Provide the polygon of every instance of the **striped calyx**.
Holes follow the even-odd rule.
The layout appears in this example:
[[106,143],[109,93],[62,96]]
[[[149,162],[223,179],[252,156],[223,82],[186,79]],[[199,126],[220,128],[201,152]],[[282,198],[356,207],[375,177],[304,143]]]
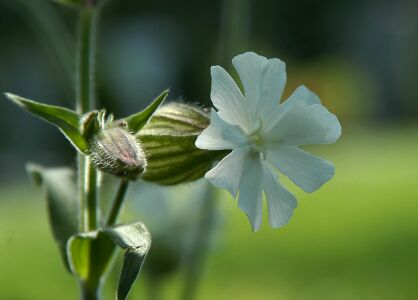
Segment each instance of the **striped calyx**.
[[118,126],[114,125],[101,130],[91,138],[90,147],[90,156],[94,165],[99,169],[104,172],[132,180],[137,179],[144,171],[146,167],[146,158],[140,144],[133,134],[129,133],[123,125]]
[[146,154],[147,160],[147,170],[142,174],[142,179],[164,185],[173,185],[192,181],[201,178],[212,166],[213,162],[225,155],[224,151],[209,151],[196,148],[195,143],[198,135],[208,126],[210,121],[208,116],[201,108],[194,106],[181,103],[170,103],[159,108],[150,120],[136,135],[140,143]]

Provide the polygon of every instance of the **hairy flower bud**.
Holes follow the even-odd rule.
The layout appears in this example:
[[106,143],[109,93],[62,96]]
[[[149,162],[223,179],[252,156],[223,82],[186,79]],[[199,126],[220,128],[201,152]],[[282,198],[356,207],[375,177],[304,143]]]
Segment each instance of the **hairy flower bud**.
[[139,177],[143,172],[146,166],[146,160],[145,155],[137,139],[122,126],[114,126],[102,129],[97,134],[92,137],[90,145],[90,156],[95,166],[102,171],[121,177],[124,177],[133,180]]
[[212,166],[214,161],[225,155],[225,151],[209,151],[196,148],[195,143],[197,137],[209,124],[209,117],[201,108],[181,103],[172,103],[159,108],[145,127],[136,134],[147,156],[147,168],[142,177],[144,180],[153,182],[164,185],[171,185],[188,182],[201,178]]

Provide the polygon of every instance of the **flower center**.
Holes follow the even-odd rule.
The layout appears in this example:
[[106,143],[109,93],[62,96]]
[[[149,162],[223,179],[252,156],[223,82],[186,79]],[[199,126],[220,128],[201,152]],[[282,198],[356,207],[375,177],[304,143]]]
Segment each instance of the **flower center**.
[[266,151],[263,138],[261,134],[262,122],[261,120],[257,120],[256,124],[256,128],[253,132],[248,135],[247,136],[248,142],[251,148],[253,154],[259,154],[262,159],[265,160],[266,158]]

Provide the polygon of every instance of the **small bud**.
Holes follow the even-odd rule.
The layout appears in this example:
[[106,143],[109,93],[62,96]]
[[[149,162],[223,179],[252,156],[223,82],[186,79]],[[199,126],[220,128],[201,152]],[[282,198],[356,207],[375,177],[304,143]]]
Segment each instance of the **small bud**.
[[100,130],[100,124],[98,116],[102,113],[98,111],[92,111],[83,115],[80,121],[80,131],[83,137],[88,140]]
[[180,103],[172,103],[161,107],[156,111],[146,126],[144,127],[136,134],[147,156],[147,168],[142,177],[142,179],[164,185],[173,185],[192,181],[201,178],[212,166],[214,161],[225,155],[225,151],[209,151],[196,148],[195,143],[198,136],[209,124],[209,117],[203,110],[197,107]]
[[114,126],[102,129],[91,139],[90,148],[90,154],[92,161],[96,167],[102,171],[121,177],[124,177],[133,180],[139,177],[143,172],[146,166],[146,160],[145,155],[140,145],[135,136],[130,133],[122,126]]

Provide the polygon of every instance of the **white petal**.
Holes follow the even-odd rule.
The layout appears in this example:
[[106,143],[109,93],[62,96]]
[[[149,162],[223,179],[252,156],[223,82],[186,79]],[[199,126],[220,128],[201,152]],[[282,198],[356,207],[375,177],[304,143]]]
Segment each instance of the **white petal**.
[[247,52],[236,56],[231,60],[238,73],[244,88],[245,93],[245,97],[253,112],[257,111],[258,104],[261,92],[262,84],[262,77],[268,66],[267,59],[264,57],[252,52]]
[[201,149],[216,150],[234,149],[240,146],[245,144],[247,141],[240,128],[236,126],[227,123],[221,119],[216,111],[212,108],[211,115],[211,120],[209,125],[198,137],[195,143],[196,147]]
[[232,61],[234,66],[238,72],[244,88],[245,94],[245,99],[253,115],[261,118],[265,118],[270,115],[273,111],[278,109],[278,104],[282,95],[286,81],[285,63],[278,59],[268,59],[252,52],[248,52],[234,57]]
[[263,77],[262,86],[262,92],[260,97],[259,110],[258,112],[260,116],[264,118],[279,110],[279,103],[285,87],[286,82],[286,78],[285,63],[279,59],[275,58],[276,59],[268,59],[268,66]]
[[281,104],[280,107],[284,109],[288,107],[290,107],[296,104],[300,101],[305,103],[309,105],[317,104],[321,104],[320,98],[313,92],[308,89],[307,87],[302,85],[297,88],[288,99]]
[[308,105],[321,104],[320,98],[314,93],[304,86],[302,85],[297,88],[287,100],[280,104],[278,112],[269,116],[271,117],[267,119],[265,123],[266,125],[264,130],[269,131],[291,108],[298,103],[302,102]]
[[225,121],[231,124],[240,126],[244,129],[248,124],[248,111],[242,94],[232,77],[220,66],[212,66],[211,69],[212,82],[211,91],[211,99],[215,107],[218,109],[220,117]]
[[341,126],[336,116],[328,111],[325,107],[320,104],[308,105],[303,101],[292,106],[278,121],[273,127],[263,134],[268,141],[279,141],[284,144],[293,145],[322,144],[326,144],[335,142],[341,134]]
[[285,189],[278,180],[277,176],[271,168],[265,163],[263,163],[264,170],[263,179],[263,188],[266,194],[268,204],[269,222],[271,226],[275,228],[280,227],[288,223],[292,215],[294,210],[297,206],[297,202],[295,196]]
[[267,149],[267,160],[279,169],[284,174],[290,178],[293,182],[307,192],[312,192],[318,189],[326,182],[332,178],[335,172],[333,164],[331,162],[308,153],[294,146],[276,144],[274,145],[270,145]]
[[205,178],[214,185],[220,188],[223,188],[227,190],[231,193],[233,197],[236,197],[240,180],[242,176],[246,160],[246,157],[248,152],[247,148],[239,148],[234,150],[220,161],[215,167],[206,173]]
[[258,155],[248,155],[247,158],[246,163],[242,177],[239,186],[239,194],[238,205],[240,209],[244,211],[247,215],[252,226],[253,231],[257,231],[261,225],[262,217],[262,191],[261,182],[263,173],[262,172],[262,168],[260,158]]

